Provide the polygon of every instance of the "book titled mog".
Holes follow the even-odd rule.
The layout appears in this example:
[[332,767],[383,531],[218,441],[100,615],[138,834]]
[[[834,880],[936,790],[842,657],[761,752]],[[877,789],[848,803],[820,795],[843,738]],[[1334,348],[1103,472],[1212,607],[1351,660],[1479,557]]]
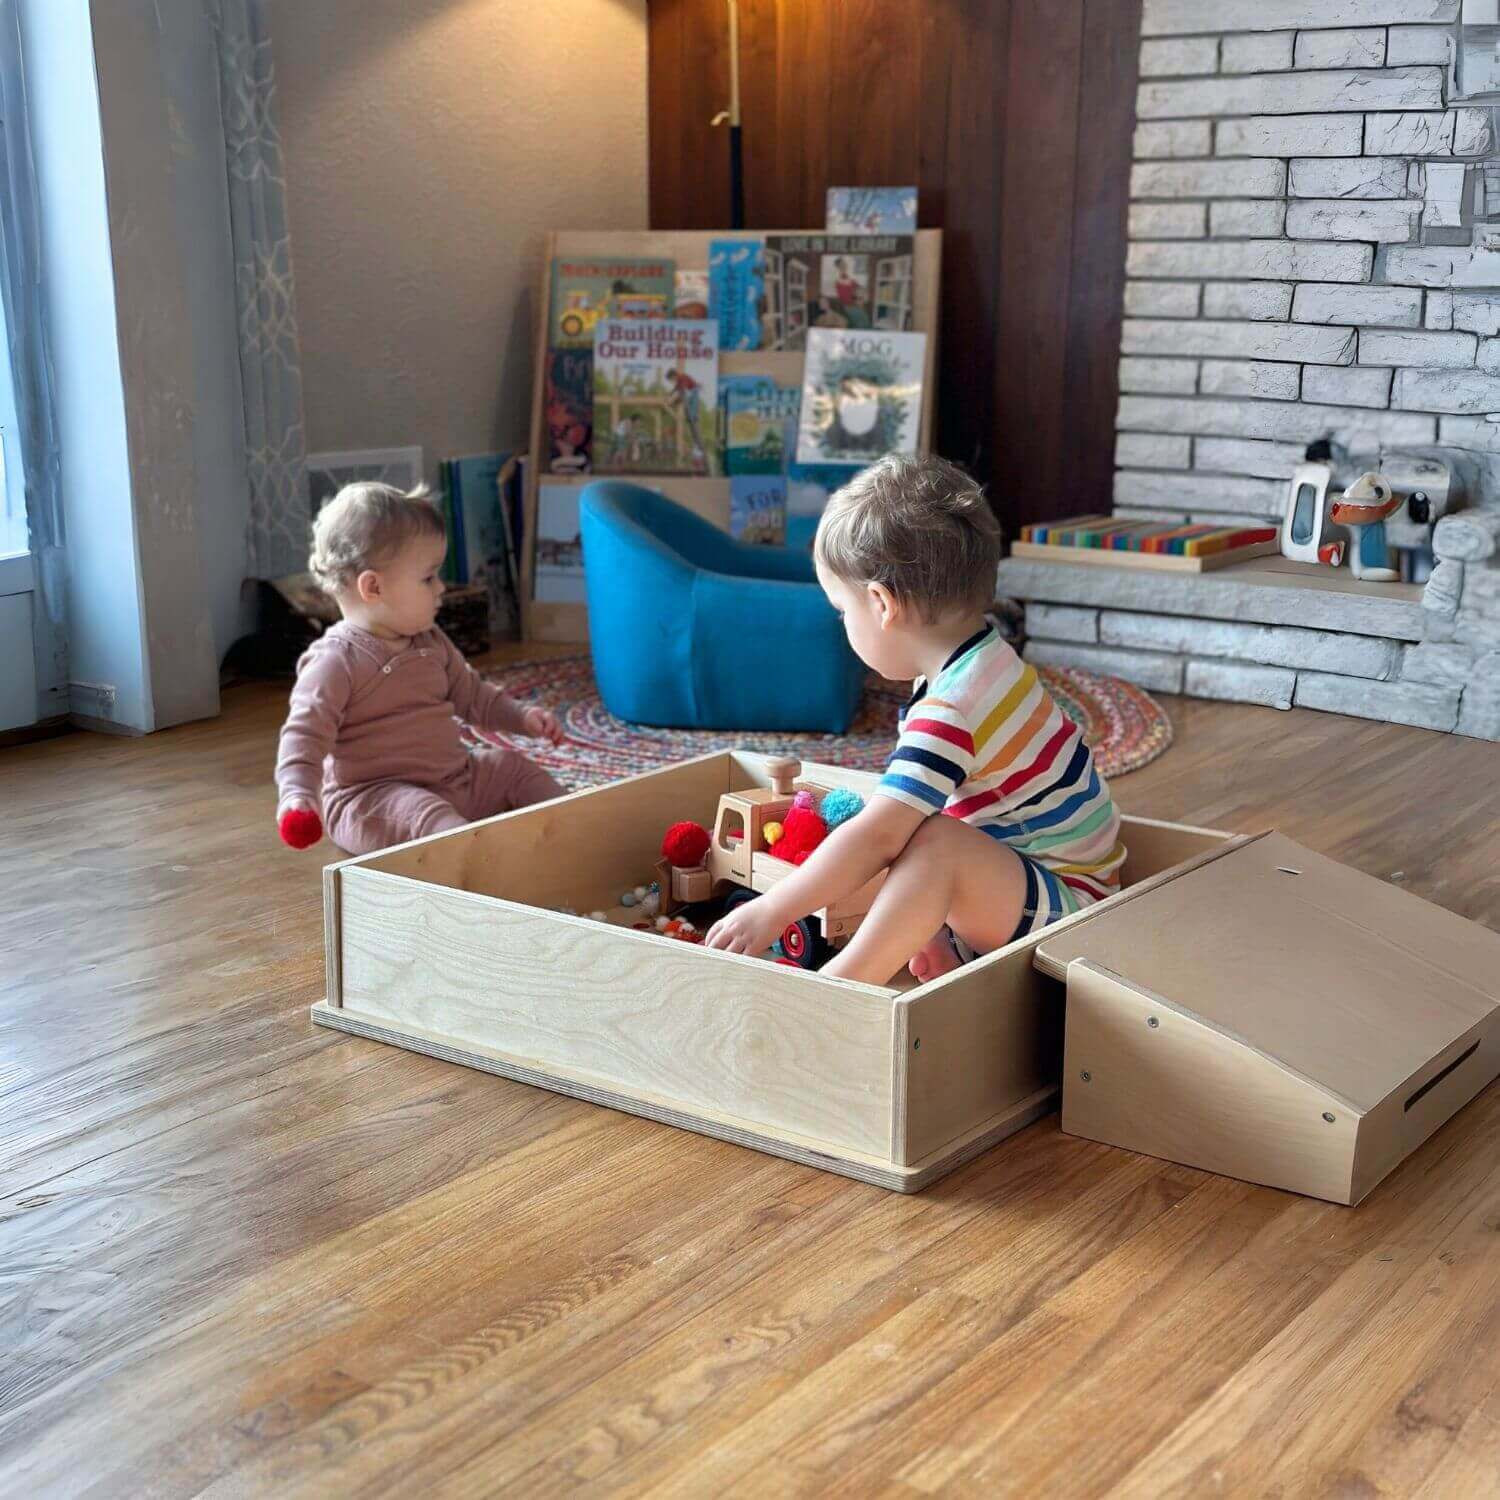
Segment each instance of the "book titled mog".
[[868,463],[886,453],[916,453],[920,423],[926,335],[918,332],[848,331],[814,328],[808,331],[801,413],[796,456],[799,464]]

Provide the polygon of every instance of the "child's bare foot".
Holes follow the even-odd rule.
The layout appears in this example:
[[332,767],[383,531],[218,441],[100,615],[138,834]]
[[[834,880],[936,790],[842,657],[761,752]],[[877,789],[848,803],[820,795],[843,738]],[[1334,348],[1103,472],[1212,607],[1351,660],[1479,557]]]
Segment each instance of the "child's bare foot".
[[909,962],[909,970],[919,983],[924,983],[942,976],[960,966],[960,959],[953,945],[948,929],[944,927],[937,932]]

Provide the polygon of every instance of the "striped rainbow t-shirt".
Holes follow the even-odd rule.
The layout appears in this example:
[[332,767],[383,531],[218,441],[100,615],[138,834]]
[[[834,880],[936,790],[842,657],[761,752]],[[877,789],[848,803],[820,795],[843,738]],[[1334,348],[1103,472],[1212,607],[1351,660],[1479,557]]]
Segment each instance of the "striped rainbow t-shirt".
[[1024,662],[990,624],[959,646],[930,683],[920,681],[901,717],[900,735],[877,791],[923,812],[958,817],[1014,848],[1037,866],[1045,922],[1117,892],[1126,851],[1120,840],[1120,816],[1077,725],[1061,711],[1030,665]]

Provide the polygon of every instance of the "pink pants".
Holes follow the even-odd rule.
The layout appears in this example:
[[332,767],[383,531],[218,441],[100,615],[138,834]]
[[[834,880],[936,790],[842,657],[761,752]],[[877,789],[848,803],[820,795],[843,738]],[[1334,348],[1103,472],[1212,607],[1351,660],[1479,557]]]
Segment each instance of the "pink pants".
[[464,771],[446,781],[431,787],[396,781],[382,781],[329,791],[325,796],[325,818],[330,839],[351,855],[369,853],[439,832],[456,829],[471,821],[561,796],[565,790],[547,771],[512,749],[487,748],[472,752]]

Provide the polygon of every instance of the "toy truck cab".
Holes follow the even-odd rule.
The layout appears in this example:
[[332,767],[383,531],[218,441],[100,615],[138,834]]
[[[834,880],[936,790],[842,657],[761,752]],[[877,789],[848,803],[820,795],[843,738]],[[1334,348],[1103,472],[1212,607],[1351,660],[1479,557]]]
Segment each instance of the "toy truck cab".
[[[721,795],[702,868],[684,869],[661,861],[657,868],[664,914],[684,905],[727,895],[729,908],[769,890],[796,871],[797,866],[777,856],[765,836],[766,826],[786,818],[797,790],[826,791],[810,783],[800,784],[801,763],[789,758],[768,762],[772,786]],[[781,954],[801,967],[815,968],[828,949],[841,946],[852,937],[885,877],[884,870],[862,888],[841,901],[790,924],[780,939]]]

